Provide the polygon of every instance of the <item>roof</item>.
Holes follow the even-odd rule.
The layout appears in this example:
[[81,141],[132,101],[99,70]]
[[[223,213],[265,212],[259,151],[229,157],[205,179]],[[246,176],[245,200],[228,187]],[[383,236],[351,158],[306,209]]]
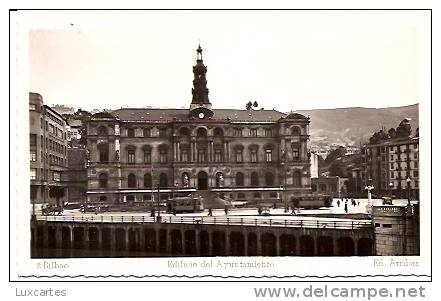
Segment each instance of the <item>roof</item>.
[[[123,121],[186,121],[190,120],[188,109],[151,109],[129,108],[121,108],[110,113],[114,116]],[[216,120],[228,120],[234,122],[275,122],[281,118],[286,116],[286,114],[273,110],[248,110],[226,109],[213,109],[214,115],[211,119]]]
[[82,125],[82,121],[77,119],[69,118],[67,121],[69,126],[74,127],[81,127]]

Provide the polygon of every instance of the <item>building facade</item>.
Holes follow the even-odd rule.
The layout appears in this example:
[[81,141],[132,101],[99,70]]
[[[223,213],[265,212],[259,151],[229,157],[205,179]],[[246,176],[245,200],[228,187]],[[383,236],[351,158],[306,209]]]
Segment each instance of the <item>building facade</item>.
[[390,139],[379,143],[366,145],[364,151],[364,164],[366,176],[366,184],[374,185],[376,194],[388,195],[391,194],[398,198],[406,198],[419,199],[419,137],[402,138]]
[[66,186],[65,173],[68,163],[67,156],[67,124],[65,119],[55,111],[49,107],[43,104],[43,99],[41,95],[37,93],[29,93],[29,100],[30,136],[30,176],[31,198],[32,202],[39,203],[44,203],[61,204],[65,197],[64,191]]
[[286,114],[273,110],[255,110],[213,109],[209,99],[206,76],[207,69],[202,60],[202,48],[198,47],[196,64],[193,68],[194,76],[192,94],[192,100],[188,109],[134,109],[124,108],[108,113],[98,113],[93,115],[87,123],[88,173],[88,201],[93,203],[98,202],[117,203],[124,202],[142,202],[150,200],[154,190],[158,184],[165,195],[194,188],[200,193],[210,191],[232,200],[249,200],[279,202],[288,202],[292,197],[310,193],[310,160],[308,152],[309,130],[310,119],[297,113]]

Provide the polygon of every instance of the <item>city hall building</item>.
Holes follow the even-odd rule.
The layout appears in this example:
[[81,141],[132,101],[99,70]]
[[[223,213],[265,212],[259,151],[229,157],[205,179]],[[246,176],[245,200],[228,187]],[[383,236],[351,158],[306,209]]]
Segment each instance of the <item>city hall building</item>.
[[191,102],[188,109],[161,109],[123,108],[107,113],[103,112],[93,115],[87,123],[87,137],[88,159],[87,167],[88,181],[87,199],[91,203],[122,203],[149,202],[160,186],[161,198],[169,198],[173,193],[186,192],[193,192],[197,194],[216,194],[228,200],[266,202],[273,203],[282,202],[286,204],[295,197],[311,193],[310,176],[310,163],[308,147],[310,119],[298,113],[285,114],[274,110],[261,110],[213,109],[209,99],[206,76],[207,68],[203,63],[201,46],[198,47],[196,64],[193,68],[194,77]]

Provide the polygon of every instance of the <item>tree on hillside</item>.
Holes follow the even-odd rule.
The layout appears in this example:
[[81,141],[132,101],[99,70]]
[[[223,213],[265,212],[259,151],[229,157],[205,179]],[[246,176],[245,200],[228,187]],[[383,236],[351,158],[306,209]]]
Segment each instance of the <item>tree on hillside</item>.
[[418,127],[415,132],[415,137],[419,137],[419,127]]
[[246,105],[246,110],[251,110],[252,109],[252,105],[253,105],[251,101],[249,101]]
[[345,148],[342,146],[341,146],[336,149],[330,152],[327,156],[325,160],[325,164],[328,165],[330,164],[337,159],[344,156],[346,152]]
[[389,138],[394,139],[392,138],[396,138],[396,132],[395,128],[390,128],[388,132],[388,134]]
[[400,123],[396,130],[397,136],[398,137],[402,138],[409,137],[411,134],[411,127],[410,123],[408,119],[403,119]]
[[331,176],[333,176],[346,177],[347,173],[346,170],[346,166],[341,160],[337,160],[331,163],[329,170]]
[[258,105],[257,101],[254,101],[253,106],[253,107],[257,108],[258,106]]

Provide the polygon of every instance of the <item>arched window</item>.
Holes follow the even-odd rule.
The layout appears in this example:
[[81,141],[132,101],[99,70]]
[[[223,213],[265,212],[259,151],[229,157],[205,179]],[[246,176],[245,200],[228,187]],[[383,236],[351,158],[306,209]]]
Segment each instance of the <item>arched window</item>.
[[163,173],[161,173],[160,176],[160,183],[159,183],[161,188],[165,188],[168,187],[168,179],[167,174]]
[[269,172],[266,172],[265,177],[265,182],[266,186],[270,187],[274,186],[274,177],[273,173]]
[[150,173],[146,173],[144,176],[144,187],[149,188],[153,187],[152,186],[152,177]]
[[137,186],[137,180],[135,174],[129,174],[128,177],[128,187],[131,188],[136,188]]
[[204,128],[198,128],[197,133],[197,137],[206,137],[207,135],[207,130]]
[[298,126],[294,126],[293,128],[292,126],[291,133],[293,136],[299,136],[301,133],[301,131],[299,127]]
[[108,162],[109,160],[109,147],[107,143],[100,143],[99,145],[98,143],[99,157],[99,162],[104,163]]
[[98,135],[101,136],[106,136],[108,134],[107,127],[103,126],[100,126],[98,129]]
[[251,186],[255,187],[259,186],[259,176],[257,172],[252,172],[251,175]]
[[235,178],[236,186],[240,187],[243,186],[244,186],[244,174],[240,172],[239,172],[237,173],[236,174]]
[[99,175],[99,188],[107,188],[108,186],[108,177],[106,173],[102,173],[100,174]]
[[220,128],[215,128],[213,132],[213,135],[216,137],[223,137],[224,135],[223,130]]
[[293,185],[296,187],[301,187],[301,172],[297,170],[293,172]]

